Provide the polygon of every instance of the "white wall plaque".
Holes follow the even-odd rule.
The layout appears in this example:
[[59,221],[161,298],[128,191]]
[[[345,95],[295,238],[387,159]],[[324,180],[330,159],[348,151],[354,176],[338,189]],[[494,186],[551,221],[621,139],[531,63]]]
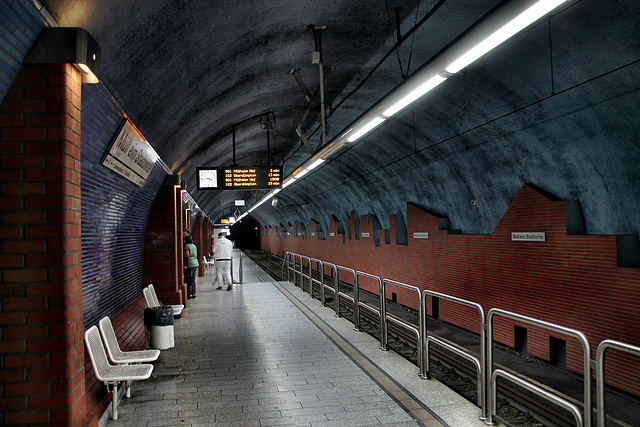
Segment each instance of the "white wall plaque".
[[158,158],[157,154],[129,120],[125,120],[123,124],[102,160],[102,164],[117,173],[139,186],[143,185]]
[[332,237],[335,237],[336,234],[332,232],[331,232],[328,234]]
[[365,238],[366,236],[366,238],[370,237],[370,233],[361,233],[361,237]]
[[511,232],[511,240],[514,241],[542,241],[542,242],[546,241],[546,232]]
[[312,237],[316,235],[315,231],[314,233],[313,231],[311,234]]
[[414,232],[413,234],[413,238],[416,239],[429,239],[429,233],[427,232]]

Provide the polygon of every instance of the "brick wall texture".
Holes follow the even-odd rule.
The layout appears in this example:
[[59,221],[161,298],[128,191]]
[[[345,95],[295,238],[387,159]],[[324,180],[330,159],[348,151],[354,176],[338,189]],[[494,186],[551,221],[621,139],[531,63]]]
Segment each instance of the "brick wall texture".
[[153,284],[161,302],[165,304],[185,304],[186,298],[186,288],[183,277],[182,240],[183,221],[182,210],[182,201],[179,187],[171,185],[163,185],[160,190],[153,205],[147,225],[143,257],[143,280],[145,285]]
[[28,65],[23,68],[9,90],[0,108],[0,236],[2,244],[0,302],[0,354],[2,370],[0,388],[0,424],[54,424],[79,425],[84,416],[84,356],[82,311],[80,149],[81,79],[78,71],[71,65]]

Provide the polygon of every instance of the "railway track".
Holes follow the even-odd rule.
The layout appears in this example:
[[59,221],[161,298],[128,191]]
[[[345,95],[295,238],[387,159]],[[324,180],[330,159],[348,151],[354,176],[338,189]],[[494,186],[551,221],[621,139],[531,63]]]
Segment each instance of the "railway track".
[[[574,418],[569,412],[557,407],[518,387],[505,381],[498,381],[498,404],[495,419],[506,425],[514,427],[571,427],[576,425]],[[470,362],[435,344],[430,347],[430,363],[429,376],[439,380],[473,403],[477,405],[477,370]],[[388,347],[418,366],[417,338],[413,332],[395,322],[388,322]],[[282,258],[265,252],[247,252],[248,256],[276,280],[287,280],[282,277]],[[360,329],[379,340],[379,320],[376,312],[365,307],[360,309]],[[353,301],[340,296],[339,315],[353,321]],[[334,303],[333,279],[325,281],[325,301],[329,307],[333,307]],[[319,277],[314,277],[312,292],[314,298],[320,298]],[[351,285],[340,283],[340,292],[348,293],[353,289]],[[303,286],[305,290],[309,289],[308,279],[301,285],[300,278],[296,276],[296,286]]]

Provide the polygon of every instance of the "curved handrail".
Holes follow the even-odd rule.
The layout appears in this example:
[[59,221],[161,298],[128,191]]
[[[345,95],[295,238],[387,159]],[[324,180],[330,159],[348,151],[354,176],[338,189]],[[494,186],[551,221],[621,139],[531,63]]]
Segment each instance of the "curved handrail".
[[[487,390],[486,386],[487,382],[486,361],[486,333],[485,314],[484,310],[480,304],[460,298],[445,294],[429,290],[425,290],[422,294],[423,304],[425,308],[425,312],[422,320],[424,324],[425,335],[428,335],[426,307],[427,307],[427,296],[435,297],[476,309],[480,318],[480,323],[479,327],[480,333],[480,358],[481,370],[479,371],[480,377],[480,381],[478,384],[478,396],[482,397],[480,407],[482,412],[480,419],[486,419],[488,406],[486,401],[487,395]],[[428,372],[429,360],[424,360],[423,365],[425,368],[423,374],[424,378],[428,378]],[[425,348],[423,355],[428,359],[428,350]]]
[[[325,266],[329,266],[333,269],[334,275],[333,273],[334,279],[334,299],[337,300],[338,298],[338,281],[337,268],[335,264],[333,263],[323,261],[322,270],[323,268],[323,275],[324,273],[324,268]],[[322,294],[321,298],[323,298],[322,301],[323,306],[326,306],[326,301],[324,300],[325,296],[324,291],[324,285],[322,288]],[[336,317],[339,317],[338,312],[337,310],[336,313]]]
[[[302,255],[294,253],[293,260],[294,258],[294,269],[293,267],[294,275],[294,285],[297,286],[296,283],[296,278],[298,274],[302,275]],[[296,258],[297,256],[300,260],[300,274],[296,268]],[[300,284],[302,288],[303,283],[303,279],[301,276],[300,280]]]
[[[534,325],[568,335],[577,338],[581,343],[583,347],[584,403],[584,416],[583,421],[585,426],[591,426],[592,399],[591,395],[592,385],[590,366],[590,348],[589,343],[586,337],[582,332],[544,321],[510,312],[505,310],[495,308],[488,311],[487,322],[488,329],[487,342],[487,373],[491,373],[491,377],[493,377],[493,317],[500,316]],[[493,398],[489,400],[489,407],[487,424],[493,424],[493,412],[495,412],[495,403]],[[489,389],[493,389],[493,381],[491,381]],[[495,390],[491,390],[491,396],[495,396]]]
[[311,258],[307,256],[301,255],[300,254],[301,264],[300,268],[301,282],[301,291],[305,293],[304,284],[304,279],[306,276],[304,273],[304,268],[303,261],[307,259],[309,270],[309,283],[311,288]]
[[287,282],[291,281],[289,280],[290,276],[289,276],[291,268],[290,263],[290,255],[294,255],[292,252],[288,251],[285,254],[281,271],[281,276],[284,277],[284,273],[285,265],[286,263],[287,269]]
[[383,279],[380,291],[380,301],[381,323],[380,333],[381,349],[386,350],[388,342],[387,333],[388,335],[387,315],[386,304],[386,290],[387,284],[389,284],[411,290],[416,292],[417,294],[419,309],[418,318],[420,319],[419,324],[418,351],[418,364],[420,371],[420,375],[422,375],[424,370],[423,363],[424,333],[424,325],[422,320],[425,312],[424,307],[424,303],[421,296],[421,291],[418,287],[406,284],[389,279]]
[[580,410],[573,404],[545,390],[502,369],[496,369],[491,376],[492,394],[491,402],[495,402],[497,398],[496,383],[498,377],[502,377],[516,383],[523,388],[553,403],[554,403],[572,413],[576,421],[577,427],[581,427],[584,425]]
[[433,336],[427,336],[425,349],[426,355],[426,371],[429,372],[429,359],[428,355],[429,351],[429,343],[434,342],[441,346],[473,363],[477,371],[478,406],[482,407],[484,403],[483,394],[484,396],[483,389],[482,376],[483,369],[480,360],[464,350],[454,346],[444,341]]
[[[349,294],[339,292],[339,274],[341,270],[351,272],[354,278],[354,295],[359,295],[358,289],[357,278],[355,270],[344,266],[336,265],[336,291],[334,304],[337,317],[340,317],[339,303],[340,295],[347,296]],[[355,308],[358,306],[357,300],[358,301],[357,297],[353,299],[356,300],[356,304],[354,304],[354,320],[357,312],[359,312],[359,310]]]
[[[309,292],[309,298],[313,298],[313,280],[314,282],[313,275],[312,262],[316,262],[318,265],[319,270],[322,270],[322,261],[318,259],[314,258],[309,258],[309,283],[310,287]],[[319,272],[320,276],[320,283],[323,283],[323,272],[321,271]]]
[[380,277],[360,271],[354,271],[354,282],[355,280],[354,289],[354,293],[355,301],[357,302],[354,306],[354,329],[359,332],[360,326],[360,321],[359,310],[360,306],[359,301],[359,277],[361,276],[370,278],[378,281],[378,288],[380,291],[382,281],[381,281]]
[[[244,283],[243,274],[243,260],[244,254],[241,252],[239,252],[239,256],[237,257],[232,256],[231,258],[230,269],[230,273],[232,277],[232,282],[235,284],[242,284]],[[239,257],[239,267],[238,272],[239,280],[235,280],[233,276],[234,276],[234,259],[238,259]]]
[[615,349],[639,356],[640,356],[640,347],[617,341],[608,339],[601,342],[598,347],[596,353],[596,366],[597,388],[597,426],[605,426],[605,421],[606,415],[604,387],[605,383],[604,360],[606,351],[611,348]]

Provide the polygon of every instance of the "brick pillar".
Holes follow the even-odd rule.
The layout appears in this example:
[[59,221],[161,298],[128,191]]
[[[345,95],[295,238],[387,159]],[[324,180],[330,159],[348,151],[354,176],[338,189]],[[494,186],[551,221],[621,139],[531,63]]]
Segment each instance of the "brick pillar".
[[191,231],[193,236],[196,238],[197,244],[199,266],[198,271],[198,276],[203,276],[206,269],[203,260],[203,256],[206,255],[206,236],[204,230],[205,225],[204,218],[202,214],[198,214],[194,222],[194,225]]
[[79,425],[84,417],[85,406],[81,247],[80,129],[81,105],[81,76],[73,66],[64,64],[47,65],[25,65],[7,94],[0,108],[0,235],[1,242],[0,288],[0,424],[54,424]]
[[160,189],[153,204],[146,230],[143,257],[143,283],[148,284],[153,283],[159,298],[164,304],[184,304],[185,296],[181,291],[181,286],[183,282],[182,261],[182,246],[178,247],[176,242],[182,239],[182,226],[176,205],[181,206],[181,200],[175,196],[177,190],[179,194],[179,187],[172,185],[163,185]]
[[176,204],[174,210],[179,233],[176,237],[175,244],[177,253],[176,264],[179,271],[179,289],[183,303],[180,303],[186,305],[187,297],[187,287],[184,278],[184,265],[183,250],[184,242],[183,231],[189,228],[188,221],[188,213],[185,218],[186,210],[183,209],[183,201],[182,194],[184,190],[180,187],[176,187],[175,192]]

